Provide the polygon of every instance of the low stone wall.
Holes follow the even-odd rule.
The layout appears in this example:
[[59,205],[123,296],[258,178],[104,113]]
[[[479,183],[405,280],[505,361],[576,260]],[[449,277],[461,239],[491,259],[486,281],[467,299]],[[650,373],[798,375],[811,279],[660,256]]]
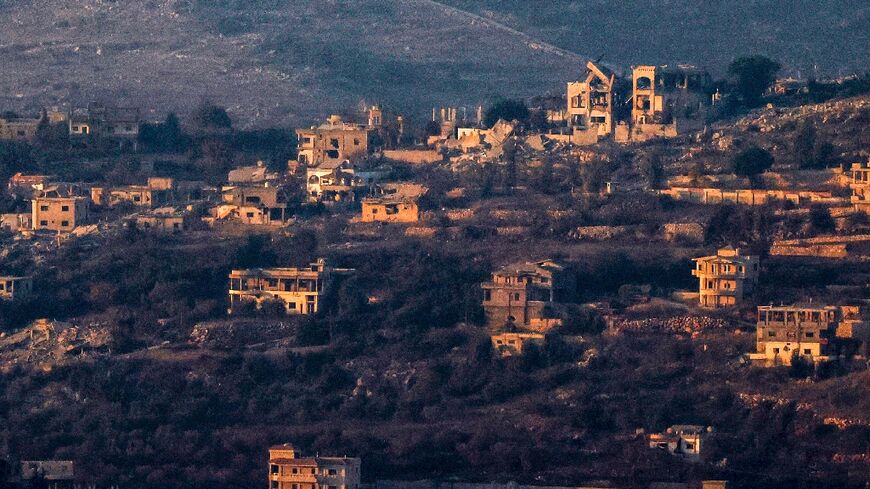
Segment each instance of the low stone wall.
[[770,254],[774,256],[805,256],[829,258],[845,258],[849,256],[846,244],[831,244],[829,245],[808,245],[804,246],[796,245],[789,246],[781,245],[773,245],[770,250]]
[[633,231],[635,228],[628,226],[582,226],[577,228],[569,233],[569,236],[574,239],[599,241],[612,239],[616,237],[621,236]]
[[437,232],[437,229],[432,227],[426,227],[419,226],[415,227],[409,227],[405,229],[405,236],[411,237],[426,238],[430,238],[434,237]]
[[440,152],[433,150],[385,150],[382,155],[385,159],[413,164],[426,164],[439,162],[443,161],[443,157]]

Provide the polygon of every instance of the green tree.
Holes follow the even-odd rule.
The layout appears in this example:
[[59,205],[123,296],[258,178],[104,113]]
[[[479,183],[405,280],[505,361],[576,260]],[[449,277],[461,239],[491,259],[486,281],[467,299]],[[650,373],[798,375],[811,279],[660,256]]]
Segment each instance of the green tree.
[[516,120],[522,123],[528,122],[530,115],[529,109],[522,100],[505,99],[497,102],[486,111],[484,119],[486,126],[491,127],[500,119],[508,121]]
[[833,232],[836,228],[836,224],[828,208],[820,205],[817,205],[810,208],[809,221],[814,230],[821,233],[826,233]]
[[734,171],[737,175],[752,177],[757,175],[771,168],[774,162],[773,156],[765,149],[756,146],[752,146],[736,154],[733,160]]
[[737,91],[741,98],[743,103],[751,107],[759,105],[763,94],[774,81],[777,73],[781,68],[780,64],[764,56],[756,55],[754,56],[740,57],[731,62],[728,68],[728,74],[734,78]]

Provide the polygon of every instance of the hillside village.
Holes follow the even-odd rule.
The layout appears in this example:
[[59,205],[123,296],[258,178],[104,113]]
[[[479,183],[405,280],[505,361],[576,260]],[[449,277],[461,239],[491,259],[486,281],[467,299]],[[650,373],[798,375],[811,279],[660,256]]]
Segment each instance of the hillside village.
[[238,129],[226,109],[206,101],[189,114],[145,118],[141,108],[99,103],[46,107],[40,113],[0,115],[0,161],[6,188],[0,202],[0,455],[0,473],[11,487],[185,487],[209,484],[277,489],[667,488],[865,487],[870,481],[870,281],[870,103],[866,75],[826,80],[777,79],[774,61],[742,58],[767,74],[759,91],[739,80],[716,80],[700,66],[637,65],[621,74],[589,60],[558,96],[500,100],[486,107],[437,106],[422,125],[383,105],[355,107],[299,128]]

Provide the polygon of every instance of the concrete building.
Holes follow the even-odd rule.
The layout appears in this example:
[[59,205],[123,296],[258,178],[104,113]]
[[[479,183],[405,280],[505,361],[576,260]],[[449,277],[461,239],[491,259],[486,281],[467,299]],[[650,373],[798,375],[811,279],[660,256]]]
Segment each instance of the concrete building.
[[39,118],[0,118],[0,140],[7,141],[30,142],[35,139],[39,125],[43,119]]
[[54,460],[47,460],[43,461],[20,461],[20,479],[26,484],[34,484],[36,479],[41,479],[43,482],[41,486],[35,484],[34,487],[44,487],[48,489],[62,489],[73,488],[75,484],[75,473],[73,461]]
[[352,269],[337,269],[328,266],[326,260],[322,258],[304,268],[283,268],[234,270],[229,274],[230,283],[229,294],[231,310],[245,301],[254,302],[259,309],[265,301],[278,300],[284,302],[287,314],[317,314],[321,309],[323,295],[328,292],[336,276],[352,273]]
[[361,206],[361,222],[418,222],[420,216],[418,202],[419,198],[424,195],[427,189],[422,185],[410,183],[395,183],[377,186],[376,195],[362,199]]
[[114,207],[125,203],[129,203],[137,206],[149,208],[167,203],[171,200],[173,196],[171,178],[168,190],[164,188],[164,179],[154,179],[155,187],[150,186],[153,180],[149,179],[149,185],[128,185],[109,188],[97,186],[91,188],[91,201],[98,206]]
[[613,96],[615,81],[615,75],[605,68],[599,67],[591,61],[586,64],[588,72],[584,80],[568,83],[567,90],[567,112],[570,126],[575,130],[589,130],[594,132],[599,136],[609,136],[613,130]]
[[576,277],[563,265],[551,260],[544,260],[533,263],[524,263],[509,265],[493,273],[491,281],[482,284],[484,295],[483,304],[488,326],[495,329],[521,327],[534,330],[547,330],[560,323],[555,313],[559,303],[572,302],[576,293]]
[[191,227],[191,222],[190,213],[173,207],[163,207],[137,214],[126,218],[128,225],[135,226],[136,229],[157,231],[158,232],[179,232],[187,230]]
[[704,125],[705,106],[707,102],[707,90],[711,82],[710,76],[706,71],[690,65],[664,66],[643,66],[633,67],[632,86],[631,116],[632,120],[631,139],[638,140],[661,136],[676,136],[678,127],[680,131],[698,129]]
[[298,141],[298,152],[297,159],[300,164],[316,167],[326,163],[332,163],[363,158],[368,155],[368,139],[370,130],[367,126],[343,122],[339,115],[331,115],[324,124],[310,129],[300,129],[296,130]]
[[279,188],[270,186],[246,185],[235,185],[222,188],[222,204],[212,209],[212,217],[218,220],[229,220],[258,225],[280,225],[286,221],[288,204],[286,196]]
[[759,256],[741,254],[740,249],[727,247],[718,250],[716,255],[697,258],[693,259],[696,265],[691,274],[699,279],[699,302],[701,306],[714,308],[731,306],[740,302],[746,294],[751,293],[758,281],[759,275]]
[[391,167],[380,167],[367,170],[359,167],[348,161],[342,162],[328,162],[316,167],[307,167],[306,172],[306,187],[307,201],[312,202],[334,203],[339,202],[354,202],[362,195],[367,194],[373,186],[387,178],[391,172]]
[[74,188],[67,185],[59,185],[45,189],[32,199],[32,222],[33,230],[47,230],[63,232],[71,232],[76,226],[87,223],[89,217],[89,198],[78,196]]
[[856,211],[860,211],[866,213],[870,213],[870,159],[866,163],[853,163],[850,169],[851,177],[849,186],[852,191],[850,201]]
[[700,459],[703,445],[708,435],[712,432],[712,428],[698,425],[674,425],[669,428],[663,433],[654,433],[649,435],[648,439],[650,448],[653,448],[665,450],[672,454],[681,456],[691,461],[696,461]]
[[359,489],[361,481],[361,459],[349,457],[302,457],[289,443],[270,447],[268,473],[269,489]]
[[867,333],[867,323],[860,318],[860,308],[853,306],[793,305],[791,306],[759,306],[758,310],[756,338],[757,342],[756,353],[750,354],[750,360],[768,365],[791,365],[793,358],[798,355],[811,362],[818,362],[828,360],[839,351],[838,333],[842,331],[843,335],[860,341]]
[[29,199],[37,191],[43,191],[54,179],[54,177],[43,175],[25,175],[19,172],[9,178],[7,187],[10,194],[16,195],[20,195]]
[[501,332],[492,334],[490,336],[493,348],[503,357],[516,356],[522,355],[527,348],[533,344],[539,347],[544,345],[545,341],[545,334],[530,332]]
[[10,301],[26,299],[32,294],[33,288],[33,281],[31,277],[25,276],[0,276],[0,300],[5,300]]
[[228,173],[228,182],[231,184],[264,184],[267,182],[273,182],[278,180],[279,176],[277,172],[269,172],[263,161],[258,161],[256,165],[235,168]]

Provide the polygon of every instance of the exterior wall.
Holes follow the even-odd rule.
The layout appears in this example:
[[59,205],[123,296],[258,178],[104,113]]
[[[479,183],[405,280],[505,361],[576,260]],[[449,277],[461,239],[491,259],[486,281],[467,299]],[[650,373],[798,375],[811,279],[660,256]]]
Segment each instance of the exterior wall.
[[507,324],[529,328],[533,325],[540,325],[543,320],[549,319],[550,308],[560,302],[571,301],[572,291],[576,291],[576,282],[571,275],[559,269],[536,265],[533,272],[530,264],[525,264],[522,271],[507,268],[493,273],[491,281],[481,285],[484,291],[483,305],[489,327],[495,329],[500,328]]
[[229,276],[230,282],[229,294],[231,307],[245,301],[254,301],[259,308],[265,301],[277,299],[284,302],[287,314],[315,314],[320,311],[322,297],[331,285],[334,269],[326,267],[324,260],[319,261],[304,269],[296,268],[262,269],[244,270],[233,270]]
[[346,124],[332,116],[328,124],[312,129],[301,129],[296,131],[299,143],[297,159],[299,163],[311,166],[318,166],[326,162],[339,162],[357,157],[365,157],[368,153],[368,129],[350,124]]
[[492,335],[491,336],[492,347],[503,356],[507,356],[522,355],[529,345],[534,344],[539,345],[543,345],[545,341],[544,335],[539,333],[501,333]]
[[148,187],[142,186],[126,186],[115,188],[107,189],[100,187],[93,187],[91,190],[91,200],[97,205],[106,205],[110,207],[129,202],[137,206],[150,207],[167,199],[159,192],[156,192]]
[[25,299],[32,294],[33,286],[33,282],[31,277],[0,277],[0,300],[18,300]]
[[71,231],[77,226],[86,222],[89,216],[88,199],[81,197],[39,197],[32,200],[32,225],[34,230]]
[[696,265],[691,275],[699,278],[699,302],[701,306],[713,308],[726,307],[738,304],[743,298],[745,294],[751,292],[758,280],[759,271],[758,256],[739,255],[739,250],[722,249],[714,256],[695,259]]
[[416,202],[384,202],[377,200],[372,200],[366,199],[362,201],[361,220],[364,222],[404,222],[402,223],[417,222],[419,219],[419,208]]
[[388,160],[397,161],[414,164],[426,164],[439,162],[443,160],[443,156],[440,152],[433,150],[385,150],[383,153],[383,157]]
[[139,216],[134,221],[138,229],[147,229],[165,232],[171,232],[182,231],[188,228],[185,216],[179,215],[152,215],[150,216]]
[[728,190],[716,188],[694,187],[671,187],[671,188],[657,192],[662,195],[666,195],[676,200],[681,200],[704,204],[719,204],[725,202],[746,205],[764,205],[772,201],[789,201],[799,205],[809,202],[831,202],[835,199],[830,192],[822,191],[761,190],[753,189],[738,189]]

